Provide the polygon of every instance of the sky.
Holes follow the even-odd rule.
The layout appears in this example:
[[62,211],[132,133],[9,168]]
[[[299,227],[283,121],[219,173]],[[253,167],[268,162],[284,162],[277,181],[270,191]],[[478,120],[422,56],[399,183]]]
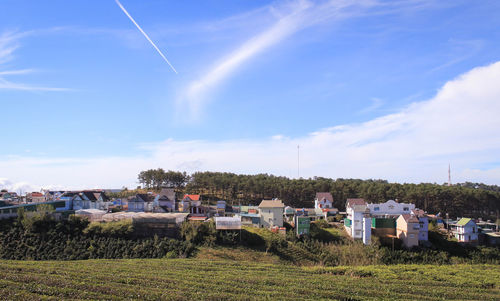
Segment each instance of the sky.
[[187,171],[224,171],[247,174],[269,173],[293,178],[318,176],[336,178],[382,179],[401,183],[447,183],[449,164],[453,182],[481,182],[500,186],[500,1],[390,1],[372,0],[350,1],[159,1],[120,0],[121,5],[149,37],[153,45],[122,10],[116,0],[70,1],[2,0],[0,4],[0,104],[1,108],[0,187],[23,192],[32,190],[136,187],[138,172],[151,168]]

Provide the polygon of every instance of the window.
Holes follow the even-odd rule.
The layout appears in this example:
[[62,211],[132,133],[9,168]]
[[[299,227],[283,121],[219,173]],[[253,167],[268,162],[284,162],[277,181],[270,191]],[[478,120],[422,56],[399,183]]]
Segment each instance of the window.
[[403,210],[405,211],[409,211],[409,208],[408,207],[404,207]]
[[414,234],[410,234],[410,238],[414,238]]
[[374,207],[374,211],[379,211],[381,209],[378,207]]

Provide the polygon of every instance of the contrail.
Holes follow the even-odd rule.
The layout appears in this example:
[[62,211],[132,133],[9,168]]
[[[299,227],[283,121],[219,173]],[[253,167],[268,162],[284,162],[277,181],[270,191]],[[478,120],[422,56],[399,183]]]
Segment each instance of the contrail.
[[160,50],[149,37],[143,30],[136,22],[128,12],[122,5],[119,1],[120,0],[114,0],[121,9],[135,25],[145,37],[152,45],[157,51],[161,56],[168,64],[176,74],[178,73],[176,70],[168,60],[165,56]]

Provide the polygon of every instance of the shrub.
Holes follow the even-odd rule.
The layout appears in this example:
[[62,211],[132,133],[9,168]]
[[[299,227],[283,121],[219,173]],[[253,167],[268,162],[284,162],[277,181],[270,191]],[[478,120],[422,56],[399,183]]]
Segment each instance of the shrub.
[[120,220],[122,221],[104,222],[92,222],[83,230],[83,234],[94,236],[108,236],[120,238],[129,238],[133,234],[134,230],[133,224],[131,220]]

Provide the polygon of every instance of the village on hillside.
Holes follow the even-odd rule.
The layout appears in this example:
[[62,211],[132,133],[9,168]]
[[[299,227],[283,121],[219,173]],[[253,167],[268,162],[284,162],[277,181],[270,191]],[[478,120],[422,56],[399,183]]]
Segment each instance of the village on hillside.
[[396,200],[389,200],[384,203],[367,203],[363,198],[353,198],[347,199],[344,213],[333,207],[333,195],[328,192],[317,192],[314,201],[314,208],[294,208],[287,206],[279,199],[264,200],[254,206],[232,205],[222,199],[211,205],[198,194],[186,194],[177,199],[174,188],[164,188],[158,193],[150,192],[137,194],[126,198],[111,198],[106,195],[117,191],[112,190],[53,191],[32,192],[20,197],[16,192],[0,191],[0,219],[15,218],[21,209],[28,213],[51,207],[51,214],[57,219],[65,219],[72,215],[87,219],[91,222],[108,222],[126,220],[130,221],[146,235],[157,235],[167,237],[176,237],[182,223],[187,222],[198,223],[214,221],[218,231],[241,230],[242,226],[261,228],[266,228],[273,232],[286,235],[285,223],[292,227],[297,237],[306,236],[310,233],[311,222],[322,220],[345,230],[346,234],[353,239],[362,241],[366,245],[370,245],[373,236],[392,241],[393,246],[395,240],[408,249],[418,246],[429,246],[428,238],[429,224],[434,224],[438,230],[451,239],[465,245],[473,245],[500,246],[499,226],[493,222],[464,217],[452,221],[440,213],[432,214],[420,209],[409,203],[401,203]]

